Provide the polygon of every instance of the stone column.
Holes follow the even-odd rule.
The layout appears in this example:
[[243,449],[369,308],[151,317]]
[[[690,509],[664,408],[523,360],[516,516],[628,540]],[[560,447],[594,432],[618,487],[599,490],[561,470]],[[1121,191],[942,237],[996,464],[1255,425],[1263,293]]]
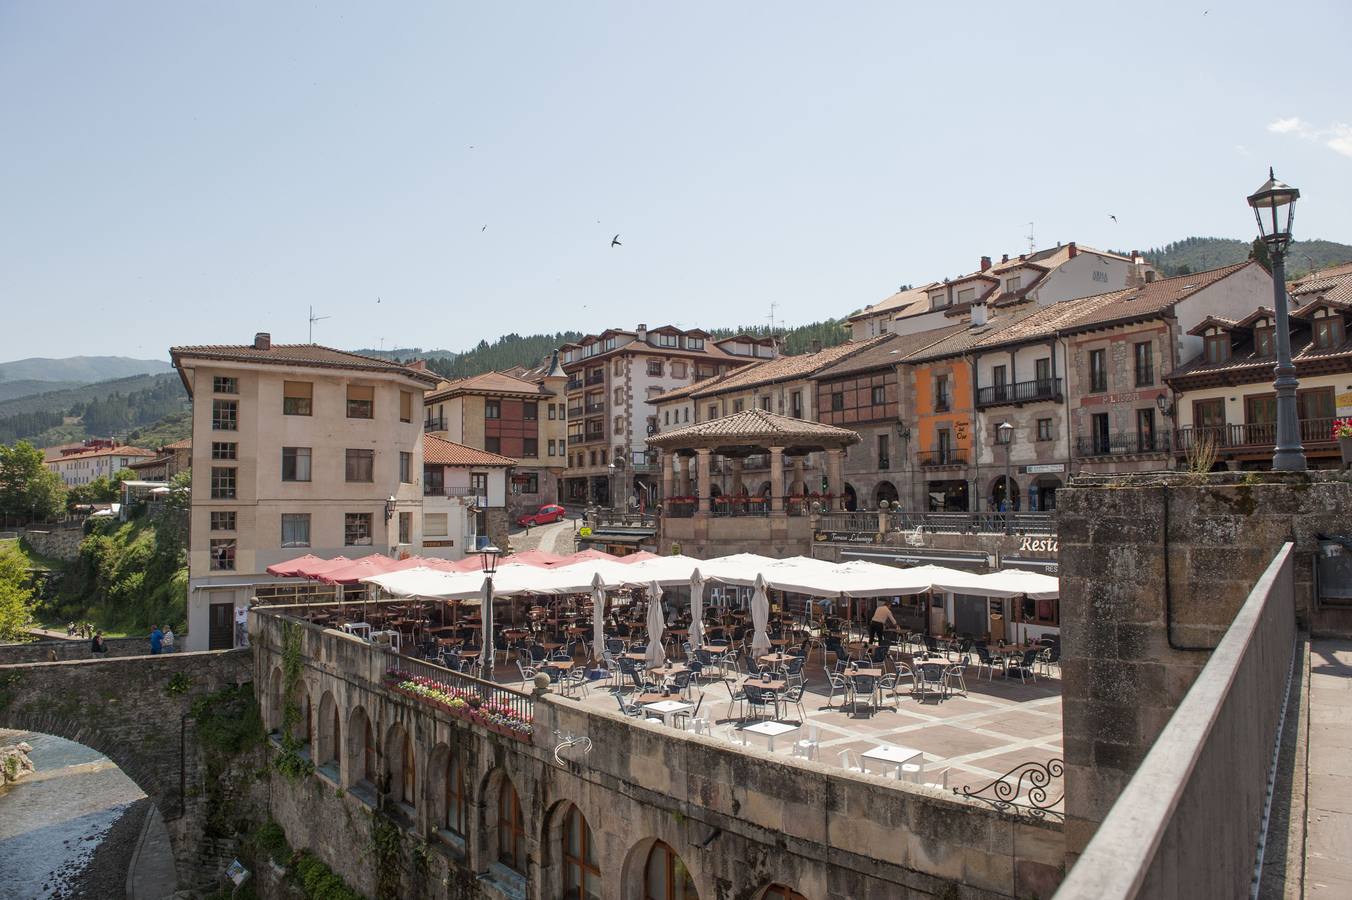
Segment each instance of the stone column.
[[743,482],[744,460],[741,458],[730,458],[731,478],[731,485],[729,493],[734,497],[739,496],[742,490]]
[[707,516],[711,510],[711,500],[710,491],[712,483],[710,471],[710,463],[711,451],[707,448],[696,449],[697,474],[699,497],[696,513],[697,516]]
[[691,496],[692,492],[691,483],[691,475],[690,468],[693,461],[692,457],[681,455],[677,455],[679,489],[681,496]]
[[829,492],[834,496],[832,509],[841,509],[844,497],[843,493],[844,489],[843,462],[844,450],[836,448],[827,450],[827,456]]
[[677,456],[674,452],[669,454],[669,458],[664,457],[662,467],[662,499],[665,504],[673,495],[673,486],[675,479],[675,472]]
[[806,485],[804,467],[804,456],[800,454],[793,458],[793,475],[794,481],[800,485],[803,493],[806,494],[810,493],[808,486]]
[[771,515],[781,516],[785,514],[785,493],[783,461],[783,447],[770,447],[769,451],[770,459],[770,474],[771,494],[770,509]]

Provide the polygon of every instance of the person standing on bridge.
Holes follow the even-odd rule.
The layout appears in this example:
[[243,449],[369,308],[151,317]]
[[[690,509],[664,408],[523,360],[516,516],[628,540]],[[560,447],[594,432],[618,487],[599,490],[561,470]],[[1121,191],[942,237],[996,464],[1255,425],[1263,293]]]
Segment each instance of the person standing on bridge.
[[158,625],[154,625],[150,637],[150,651],[152,655],[159,655],[162,651],[163,633]]
[[164,630],[162,641],[162,648],[164,653],[172,653],[175,649],[175,637],[171,625],[167,625]]
[[103,634],[100,630],[94,636],[91,642],[91,654],[104,654],[108,653],[108,649],[104,640]]

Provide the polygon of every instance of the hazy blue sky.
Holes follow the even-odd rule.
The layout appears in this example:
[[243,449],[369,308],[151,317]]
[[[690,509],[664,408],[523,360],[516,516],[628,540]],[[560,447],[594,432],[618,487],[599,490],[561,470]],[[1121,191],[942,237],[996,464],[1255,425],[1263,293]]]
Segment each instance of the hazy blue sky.
[[1039,245],[1072,240],[1099,247],[1144,248],[1192,234],[1251,237],[1254,227],[1243,197],[1263,181],[1268,163],[1305,193],[1296,217],[1298,236],[1352,241],[1352,5],[1342,2],[1100,4],[716,3],[390,3],[0,2],[0,358],[83,353],[163,356],[171,343],[243,342],[265,329],[278,341],[305,341],[308,304],[324,315],[314,339],[341,347],[413,345],[458,349],[500,334],[672,322],[707,327],[764,321],[775,301],[779,318],[795,323],[850,312],[910,283],[971,271],[981,255],[1024,250],[1031,220]]

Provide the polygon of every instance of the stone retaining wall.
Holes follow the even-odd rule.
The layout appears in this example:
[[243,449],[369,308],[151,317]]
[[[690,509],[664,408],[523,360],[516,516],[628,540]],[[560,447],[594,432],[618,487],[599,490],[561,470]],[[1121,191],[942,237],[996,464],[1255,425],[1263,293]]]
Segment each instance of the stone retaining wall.
[[[90,639],[45,639],[24,643],[0,644],[0,665],[27,663],[49,662],[51,653],[55,651],[57,661],[86,660],[96,658],[92,652]],[[107,658],[145,655],[149,655],[149,637],[106,638]]]
[[21,533],[21,539],[39,555],[65,561],[74,561],[78,556],[80,544],[84,537],[83,527],[55,528],[48,530],[29,529]]

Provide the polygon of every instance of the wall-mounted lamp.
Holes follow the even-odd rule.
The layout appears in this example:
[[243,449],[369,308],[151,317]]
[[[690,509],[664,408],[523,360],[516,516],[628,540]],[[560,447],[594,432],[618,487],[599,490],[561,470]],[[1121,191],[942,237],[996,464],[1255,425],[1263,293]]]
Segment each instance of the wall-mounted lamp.
[[385,520],[388,522],[392,519],[396,510],[397,502],[395,497],[392,495],[386,499],[384,509]]

